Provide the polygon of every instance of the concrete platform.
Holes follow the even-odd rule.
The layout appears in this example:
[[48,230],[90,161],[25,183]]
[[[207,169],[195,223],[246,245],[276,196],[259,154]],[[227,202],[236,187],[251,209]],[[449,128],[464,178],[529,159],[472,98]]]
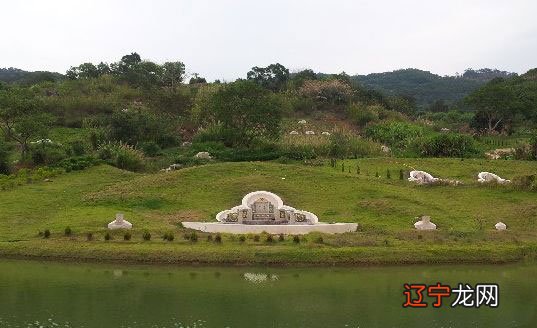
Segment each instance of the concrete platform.
[[311,232],[318,232],[330,234],[353,232],[357,230],[357,223],[336,223],[332,224],[324,223],[318,223],[310,225],[250,225],[231,223],[192,222],[182,222],[183,226],[187,228],[198,230],[203,232],[216,233],[246,234],[254,233],[253,234],[265,232],[271,234],[300,235],[307,234]]

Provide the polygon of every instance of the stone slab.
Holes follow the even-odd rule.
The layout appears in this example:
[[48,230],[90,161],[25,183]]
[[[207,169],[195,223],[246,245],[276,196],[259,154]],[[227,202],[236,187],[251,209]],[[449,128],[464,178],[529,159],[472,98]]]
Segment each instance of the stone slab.
[[307,234],[311,232],[320,232],[330,234],[353,232],[357,230],[357,223],[336,223],[332,224],[324,223],[319,223],[311,225],[250,225],[227,223],[197,222],[182,222],[183,226],[190,229],[198,230],[203,232],[218,233],[243,234],[255,234],[265,232],[271,234],[300,235]]

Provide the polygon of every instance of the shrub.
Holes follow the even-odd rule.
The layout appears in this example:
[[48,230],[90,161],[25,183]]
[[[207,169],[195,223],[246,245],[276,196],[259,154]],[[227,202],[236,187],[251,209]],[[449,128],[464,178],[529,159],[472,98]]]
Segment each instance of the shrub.
[[278,240],[281,242],[284,241],[284,235],[283,234],[279,234]]
[[65,236],[70,236],[72,233],[72,231],[70,227],[66,227],[64,231]]
[[108,241],[112,239],[111,235],[109,235],[111,234],[107,232],[104,237],[105,241]]
[[144,165],[144,158],[143,153],[131,146],[120,142],[114,143],[110,142],[99,146],[98,153],[100,159],[106,160],[110,164],[119,168],[131,171],[137,171],[142,169]]
[[370,126],[365,130],[366,136],[394,147],[405,148],[409,146],[411,142],[417,138],[423,136],[424,130],[421,126],[404,122],[390,122]]
[[216,243],[220,243],[222,242],[222,238],[220,234],[217,234],[215,237],[215,241]]
[[44,235],[43,233],[44,238],[48,238],[47,239],[50,237],[51,233],[49,229],[45,229],[47,230],[44,230]]
[[84,142],[80,140],[76,140],[69,143],[70,149],[71,154],[75,156],[81,156],[85,154],[86,152],[86,147]]
[[240,235],[239,237],[239,241],[242,243],[246,241],[246,237],[244,235]]
[[293,242],[297,244],[300,243],[300,237],[298,235],[294,235],[293,238]]
[[25,155],[24,161],[29,162],[34,165],[50,165],[55,164],[68,157],[65,147],[55,143],[42,141],[36,144],[30,145],[28,151]]
[[190,236],[190,241],[193,242],[197,242],[198,238],[198,237],[196,233],[197,232],[192,232]]
[[268,236],[267,234],[266,242],[268,243],[272,243],[274,240],[272,235],[270,233]]
[[126,232],[123,237],[124,237],[124,240],[127,241],[131,240],[131,236],[132,237],[130,232]]
[[2,138],[0,138],[0,174],[4,174],[6,175],[10,173],[9,157],[9,153],[7,145],[3,142]]
[[260,236],[258,235],[254,235],[254,238],[253,238],[255,242],[259,242],[260,240]]
[[517,189],[524,190],[536,191],[537,189],[537,176],[535,175],[527,175],[523,176],[515,177],[512,181],[512,186]]
[[432,157],[464,157],[473,155],[477,153],[477,150],[473,138],[467,135],[452,133],[446,133],[448,134],[441,133],[433,136],[424,141],[420,146],[422,155]]
[[146,143],[142,143],[140,148],[141,148],[144,154],[149,157],[155,157],[161,154],[161,149],[159,145],[157,143],[153,142],[144,142]]
[[399,178],[400,180],[404,180],[404,173],[403,169],[400,169],[399,172]]
[[93,233],[87,233],[86,237],[87,241],[92,241],[93,239]]
[[142,234],[143,240],[148,241],[151,239],[151,235],[148,231],[144,231],[143,236]]
[[90,167],[99,163],[99,160],[91,156],[81,156],[79,157],[73,157],[65,159],[56,164],[57,165],[54,166],[63,168],[67,172],[79,170],[82,170],[86,168]]
[[315,243],[319,244],[323,244],[324,242],[323,238],[324,237],[320,236],[315,239]]
[[386,172],[386,177],[387,179],[391,179],[391,174],[389,169],[387,169]]
[[[174,234],[170,232],[169,233],[165,233],[163,236],[163,240],[169,241],[170,242],[174,240]],[[193,238],[194,238],[191,234],[190,240],[193,241],[194,241]],[[195,236],[196,242],[197,240],[197,236]]]
[[189,233],[185,233],[183,236],[184,239],[186,240],[190,240],[191,236],[191,234]]
[[207,237],[207,241],[210,242],[214,241],[213,240],[213,237],[210,233]]

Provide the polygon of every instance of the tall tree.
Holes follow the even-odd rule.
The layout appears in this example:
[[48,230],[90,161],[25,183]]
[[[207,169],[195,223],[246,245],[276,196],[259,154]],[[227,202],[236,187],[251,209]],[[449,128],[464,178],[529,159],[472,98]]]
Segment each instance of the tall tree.
[[162,65],[162,76],[163,84],[173,89],[179,84],[183,81],[184,77],[185,70],[185,66],[182,62],[176,61],[178,62],[167,62]]
[[286,83],[289,78],[289,70],[282,65],[278,63],[272,64],[266,67],[253,67],[247,74],[247,79],[251,80],[268,89],[274,91],[279,91],[284,88]]

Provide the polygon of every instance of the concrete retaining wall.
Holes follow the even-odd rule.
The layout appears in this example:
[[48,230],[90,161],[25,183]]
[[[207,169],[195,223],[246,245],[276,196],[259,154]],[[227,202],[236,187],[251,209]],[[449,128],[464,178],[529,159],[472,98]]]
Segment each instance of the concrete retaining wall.
[[331,234],[339,233],[352,232],[356,231],[357,227],[357,223],[337,223],[331,224],[323,223],[319,223],[312,225],[254,225],[232,224],[220,223],[198,222],[182,222],[184,227],[205,232],[216,233],[246,234],[253,233],[260,233],[264,232],[272,234],[300,235],[312,232],[319,232]]

